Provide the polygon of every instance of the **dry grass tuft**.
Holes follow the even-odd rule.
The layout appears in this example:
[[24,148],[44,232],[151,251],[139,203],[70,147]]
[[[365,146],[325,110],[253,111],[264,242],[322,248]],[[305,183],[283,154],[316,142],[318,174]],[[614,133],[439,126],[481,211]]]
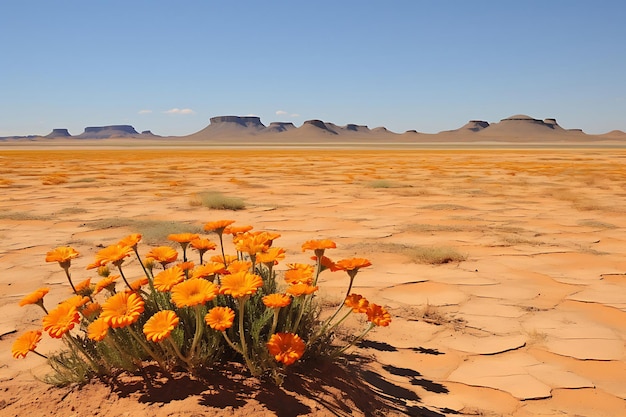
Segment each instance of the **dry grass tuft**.
[[202,206],[212,209],[223,210],[242,210],[246,207],[243,199],[236,197],[229,197],[219,192],[209,191],[195,194],[190,201],[190,205],[195,207]]

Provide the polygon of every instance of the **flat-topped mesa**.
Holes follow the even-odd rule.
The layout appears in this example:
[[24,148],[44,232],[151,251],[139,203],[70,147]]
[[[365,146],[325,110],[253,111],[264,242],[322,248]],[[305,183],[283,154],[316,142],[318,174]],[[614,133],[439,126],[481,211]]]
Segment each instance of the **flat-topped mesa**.
[[52,130],[53,131],[44,137],[47,138],[56,138],[71,137],[73,136],[69,133],[68,129],[62,128],[56,128]]
[[490,124],[486,121],[478,120],[470,120],[467,125],[466,124],[467,129],[474,131],[478,131],[483,129],[489,127]]
[[262,129],[265,128],[259,117],[255,116],[219,116],[210,118],[210,125],[230,124],[234,124],[242,126],[242,127]]
[[129,125],[109,125],[111,126],[90,127],[86,127],[84,131],[81,135],[75,136],[78,138],[101,139],[102,138],[127,137],[138,136],[140,134],[135,130],[133,126]]
[[313,120],[308,120],[304,122],[301,128],[306,128],[304,129],[310,128],[314,128],[319,129],[331,134],[335,135],[339,134],[337,132],[333,130],[324,122],[320,120],[316,119],[311,119]]
[[295,125],[291,122],[271,122],[269,126],[263,130],[265,131],[263,132],[272,133],[278,133],[288,131],[294,129],[296,129]]
[[355,132],[369,132],[370,130],[367,125],[348,124],[345,126],[345,130]]

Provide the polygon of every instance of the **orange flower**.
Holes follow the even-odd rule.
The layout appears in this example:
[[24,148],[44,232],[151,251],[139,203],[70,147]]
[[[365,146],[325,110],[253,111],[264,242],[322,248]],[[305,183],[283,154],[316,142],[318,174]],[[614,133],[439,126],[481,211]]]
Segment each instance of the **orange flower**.
[[49,293],[49,288],[43,287],[45,288],[40,288],[24,297],[19,303],[20,307],[30,304],[38,304],[43,303],[43,299],[45,295]]
[[100,304],[96,302],[92,302],[90,303],[85,305],[80,312],[83,316],[84,317],[89,319],[90,318],[95,316],[101,312],[102,308]]
[[155,343],[160,342],[170,336],[171,333],[179,323],[179,319],[175,312],[170,310],[163,310],[156,313],[144,324],[143,331],[147,339]]
[[132,247],[115,244],[104,248],[97,252],[94,264],[99,264],[98,267],[105,265],[109,262],[116,266],[120,266],[123,262],[125,257],[129,257],[132,250]]
[[139,234],[132,234],[127,236],[118,242],[118,245],[122,246],[126,246],[131,248],[134,250],[137,246],[143,235]]
[[[339,270],[336,266],[336,264],[329,258],[325,256],[322,256],[320,261],[321,265],[322,266],[321,271],[328,269],[332,272]],[[318,258],[317,256],[312,256],[311,259],[317,262]]]
[[110,275],[106,277],[101,279],[95,286],[94,290],[94,294],[98,294],[99,293],[104,289],[106,288],[109,292],[113,293],[115,288],[115,280],[121,276],[118,275]]
[[62,303],[43,317],[43,330],[47,332],[52,338],[61,338],[66,333],[74,328],[75,324],[79,323],[80,317],[76,307],[69,303]]
[[140,290],[142,286],[146,285],[150,282],[149,281],[147,277],[143,276],[129,283],[131,291],[138,291]]
[[119,328],[131,325],[137,321],[144,310],[144,302],[139,295],[133,292],[124,292],[122,293],[118,293],[108,298],[102,307],[102,312],[100,317],[104,319],[109,326],[113,328]]
[[[220,255],[215,255],[210,258],[210,261],[218,263],[224,264],[224,258]],[[229,264],[238,259],[236,255],[232,255],[226,254],[225,257],[226,264]]]
[[232,234],[233,236],[247,232],[253,229],[253,226],[246,225],[244,226],[229,226],[224,229],[223,233],[226,234]]
[[248,261],[236,260],[228,264],[227,271],[231,273],[231,274],[244,271],[249,271],[252,266],[252,262]]
[[86,295],[91,294],[92,291],[90,287],[91,278],[87,278],[87,279],[75,285],[75,288],[76,292],[81,294],[82,295]]
[[310,240],[305,242],[302,246],[302,250],[303,252],[307,250],[313,250],[317,258],[318,257],[322,257],[326,249],[336,248],[336,243],[328,239],[322,240]]
[[227,272],[224,267],[223,263],[217,263],[211,262],[213,263],[208,263],[204,265],[197,266],[192,272],[191,278],[193,279],[200,278],[204,278],[211,277],[216,274],[223,274]]
[[263,284],[262,278],[258,275],[249,273],[245,271],[241,271],[234,274],[224,276],[221,280],[221,284],[220,293],[230,295],[235,298],[241,298],[255,293]]
[[16,339],[12,346],[12,356],[16,359],[23,358],[30,352],[35,350],[38,344],[41,340],[42,332],[39,330],[32,330],[26,332]]
[[284,363],[286,365],[290,365],[302,357],[306,346],[302,339],[297,334],[291,333],[275,333],[270,338],[270,339],[266,345],[270,354],[273,355],[276,361]]
[[219,331],[224,331],[232,326],[234,321],[235,316],[235,312],[231,308],[227,307],[213,307],[205,316],[205,322],[213,329]]
[[234,220],[218,220],[220,221],[215,221],[209,222],[204,225],[204,230],[208,232],[214,232],[218,234],[219,235],[223,234],[225,228],[235,222]]
[[102,341],[106,337],[108,333],[109,327],[105,318],[101,317],[88,324],[87,331],[87,335],[89,339],[96,341]]
[[209,250],[214,250],[218,247],[215,243],[208,239],[204,238],[198,238],[191,241],[190,242],[190,246],[199,252],[202,259],[202,255]]
[[71,264],[71,260],[79,256],[79,253],[72,248],[67,246],[63,246],[55,248],[51,251],[47,252],[45,260],[47,262],[58,262],[62,269],[68,269]]
[[183,270],[177,266],[166,269],[162,271],[154,277],[153,285],[155,289],[162,292],[166,292],[171,290],[173,286],[183,281],[185,277]]
[[287,283],[291,284],[302,283],[311,284],[313,280],[313,272],[306,269],[288,269],[284,274],[284,278]]
[[255,234],[247,233],[243,233],[245,234],[237,235],[234,240],[235,247],[238,252],[244,252],[254,256],[258,253],[266,251],[269,247],[267,236],[265,233]]
[[203,304],[215,298],[219,291],[218,286],[209,281],[202,279],[194,279],[192,280],[184,281],[174,286],[171,291],[171,298],[178,308],[187,307],[194,307],[192,306]]
[[291,302],[291,297],[285,294],[274,293],[263,297],[262,300],[265,306],[269,308],[280,308],[288,306]]
[[285,251],[283,248],[273,247],[264,252],[257,254],[256,262],[267,264],[271,264],[275,265],[279,263],[277,262],[285,259]]
[[315,271],[313,266],[309,264],[295,263],[288,263],[287,266],[290,270],[300,270],[304,272],[306,274],[312,275]]
[[64,301],[62,302],[69,304],[73,306],[77,309],[83,306],[90,301],[89,297],[84,296],[80,295],[75,295]]
[[186,261],[188,262],[181,262],[176,265],[177,266],[182,270],[185,272],[186,271],[192,270],[195,266],[195,263],[190,261]]
[[199,238],[199,234],[189,233],[181,233],[177,234],[169,234],[167,238],[169,240],[171,240],[177,242],[181,244],[188,244],[192,241]]
[[370,261],[366,259],[362,258],[353,258],[349,259],[344,259],[339,261],[335,264],[338,269],[348,271],[352,271],[367,267],[372,265]]
[[159,246],[149,251],[146,255],[146,259],[150,260],[151,259],[162,264],[164,268],[166,264],[176,261],[178,257],[178,252],[174,249],[168,246]]
[[343,302],[347,307],[352,308],[353,312],[358,313],[366,313],[369,304],[368,300],[360,295],[356,294],[351,294],[345,298],[347,299]]
[[312,294],[314,292],[318,290],[318,286],[312,286],[308,284],[299,282],[301,283],[293,284],[286,288],[286,293],[293,295],[295,297]]
[[391,317],[390,313],[388,313],[386,309],[374,303],[370,303],[368,307],[366,312],[367,316],[367,321],[379,326],[385,327],[389,325],[391,321]]
[[102,268],[103,268],[107,267],[103,264],[102,260],[97,260],[92,263],[87,265],[86,269],[88,270],[96,268],[98,268],[99,271],[101,267]]

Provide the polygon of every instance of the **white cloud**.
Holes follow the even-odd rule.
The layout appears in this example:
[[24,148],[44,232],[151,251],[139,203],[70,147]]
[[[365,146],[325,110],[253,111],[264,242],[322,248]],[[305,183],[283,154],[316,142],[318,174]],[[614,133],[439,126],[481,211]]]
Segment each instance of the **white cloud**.
[[286,115],[289,113],[283,110],[278,110],[274,113],[277,115]]
[[138,114],[148,114],[152,113],[152,110],[147,109],[143,109],[139,111]]
[[300,117],[300,115],[295,113],[290,115],[293,119],[294,118]]
[[180,114],[184,115],[195,114],[195,113],[196,112],[191,109],[187,108],[181,109],[177,108],[173,108],[168,110],[163,112],[163,113],[170,114]]

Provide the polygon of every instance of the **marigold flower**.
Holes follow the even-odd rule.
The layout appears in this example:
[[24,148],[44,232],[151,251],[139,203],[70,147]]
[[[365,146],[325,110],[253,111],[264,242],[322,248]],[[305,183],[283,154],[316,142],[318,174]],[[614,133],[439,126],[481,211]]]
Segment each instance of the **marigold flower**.
[[92,293],[92,289],[90,288],[91,278],[87,278],[87,279],[82,281],[75,285],[75,288],[76,292],[82,295],[87,295]]
[[257,254],[256,262],[260,263],[269,264],[274,264],[274,265],[278,264],[278,261],[285,259],[285,251],[283,248],[273,247],[264,252]]
[[150,260],[151,259],[162,264],[164,268],[166,264],[176,261],[178,258],[178,252],[174,249],[168,246],[160,246],[150,250],[146,255],[146,259]]
[[219,235],[223,234],[225,228],[234,223],[236,221],[232,220],[221,220],[217,221],[207,222],[204,226],[204,230],[208,232],[214,232],[218,234]]
[[226,234],[232,234],[233,236],[247,232],[251,231],[253,228],[253,226],[247,225],[243,226],[228,226],[224,229],[223,233]]
[[205,316],[205,322],[213,329],[217,331],[224,331],[232,326],[235,318],[235,311],[228,307],[213,307]]
[[311,284],[313,280],[313,272],[308,270],[302,269],[288,269],[284,274],[284,279],[287,283],[291,284],[302,283]]
[[75,307],[77,309],[83,306],[89,302],[90,301],[89,297],[80,295],[75,295],[63,301],[62,303],[66,303],[71,305]]
[[317,257],[322,257],[326,249],[336,248],[336,243],[328,239],[322,240],[309,240],[302,244],[302,251],[304,252],[307,250],[313,250]]
[[109,327],[105,318],[101,317],[90,323],[87,328],[87,335],[89,339],[96,341],[102,341],[106,337],[108,333]]
[[304,342],[297,334],[291,333],[275,333],[270,338],[266,345],[270,354],[273,355],[276,361],[284,363],[286,365],[290,365],[302,357],[306,346]]
[[80,311],[80,313],[84,316],[82,317],[90,318],[95,316],[101,312],[102,308],[100,304],[96,302],[92,302],[90,303],[85,305]]
[[229,264],[238,259],[237,255],[233,255],[225,254],[225,259],[220,255],[215,255],[210,258],[210,261],[217,263],[218,263],[225,264],[223,263]]
[[79,253],[74,249],[70,247],[65,246],[55,248],[51,251],[47,252],[45,260],[47,262],[58,262],[62,269],[68,269],[71,264],[71,260],[79,256]]
[[153,284],[155,289],[162,292],[166,292],[171,290],[173,286],[181,282],[185,279],[184,271],[178,266],[174,266],[174,267],[166,269],[162,271],[154,277]]
[[[322,256],[320,261],[321,265],[322,266],[321,271],[328,269],[332,272],[339,270],[336,266],[335,262],[333,261],[329,258],[325,256]],[[317,262],[318,260],[318,256],[314,256],[310,258]]]
[[358,294],[350,294],[345,299],[344,303],[347,307],[352,308],[353,312],[358,313],[366,313],[369,303],[367,299]]
[[214,250],[218,247],[215,243],[210,240],[206,238],[196,238],[189,242],[191,247],[197,250],[202,253],[203,253],[209,250]]
[[290,294],[295,297],[311,294],[318,290],[318,286],[312,286],[306,283],[298,282],[300,283],[293,284],[287,287],[286,293]]
[[290,270],[300,270],[304,272],[305,273],[312,275],[315,271],[314,266],[309,264],[297,263],[288,263],[287,266]]
[[236,260],[228,264],[227,271],[231,273],[231,274],[244,271],[249,271],[252,266],[252,262],[248,261]]
[[100,293],[103,289],[107,289],[109,292],[113,293],[115,288],[115,281],[121,276],[119,275],[110,275],[108,276],[103,278],[97,283],[96,284],[94,290],[94,294],[96,294]]
[[174,286],[171,291],[171,299],[179,308],[186,307],[194,307],[192,306],[203,304],[215,298],[219,291],[218,286],[209,281],[202,279],[194,279],[192,280],[184,281]]
[[30,304],[38,304],[42,303],[45,296],[49,292],[49,288],[44,287],[40,288],[24,297],[19,303],[20,307]]
[[129,283],[131,291],[139,291],[139,289],[143,286],[148,284],[149,283],[149,279],[147,277],[143,276]]
[[26,332],[16,339],[12,346],[12,356],[16,359],[23,358],[30,352],[35,350],[38,344],[41,340],[42,332],[39,330],[32,330]]
[[254,257],[258,253],[265,251],[269,248],[268,240],[266,234],[263,233],[259,234],[244,233],[236,236],[234,240],[236,251],[241,252],[247,253]]
[[343,259],[335,263],[336,267],[341,270],[352,271],[367,267],[372,265],[370,261],[364,258],[353,258],[349,259]]
[[105,268],[106,266],[103,262],[102,260],[97,260],[92,263],[87,265],[86,269],[89,270],[97,268],[100,270],[100,268]]
[[132,234],[127,236],[119,241],[118,245],[122,246],[126,246],[131,248],[134,250],[137,246],[139,242],[142,238],[141,234],[135,233],[137,234]]
[[228,271],[224,268],[224,264],[220,262],[220,263],[211,262],[206,264],[197,266],[192,272],[191,279],[204,278],[211,277],[217,274],[223,274]]
[[367,321],[372,323],[378,326],[384,327],[389,326],[391,320],[391,316],[385,308],[371,302],[368,307],[366,312],[367,316]]
[[175,265],[181,269],[181,270],[186,271],[192,270],[195,266],[195,263],[191,261],[186,261],[188,262],[181,262]]
[[291,302],[291,297],[285,294],[273,293],[263,297],[262,300],[265,306],[269,308],[280,308],[288,306]]
[[143,331],[147,339],[155,343],[160,342],[170,336],[171,333],[179,323],[179,319],[175,312],[170,310],[163,310],[154,314],[143,326]]
[[110,262],[116,266],[120,266],[123,262],[125,257],[129,257],[132,251],[132,248],[128,246],[123,246],[118,244],[114,244],[104,248],[97,252],[95,259],[95,264],[99,263],[98,267],[105,265]]
[[224,276],[221,280],[221,284],[220,293],[230,295],[235,298],[239,298],[256,293],[257,289],[263,285],[262,279],[259,275],[248,273],[250,272],[242,271],[234,274]]
[[109,326],[113,328],[119,328],[131,325],[137,321],[144,310],[144,302],[138,294],[133,292],[121,292],[109,297],[103,305],[100,317],[104,319]]
[[180,233],[178,234],[169,234],[167,238],[169,240],[177,242],[181,244],[188,244],[192,241],[199,238],[199,234],[189,233]]
[[43,330],[47,332],[52,338],[61,338],[66,333],[74,328],[75,324],[79,323],[80,317],[76,307],[69,303],[61,303],[54,309],[50,311],[47,315],[43,317]]

